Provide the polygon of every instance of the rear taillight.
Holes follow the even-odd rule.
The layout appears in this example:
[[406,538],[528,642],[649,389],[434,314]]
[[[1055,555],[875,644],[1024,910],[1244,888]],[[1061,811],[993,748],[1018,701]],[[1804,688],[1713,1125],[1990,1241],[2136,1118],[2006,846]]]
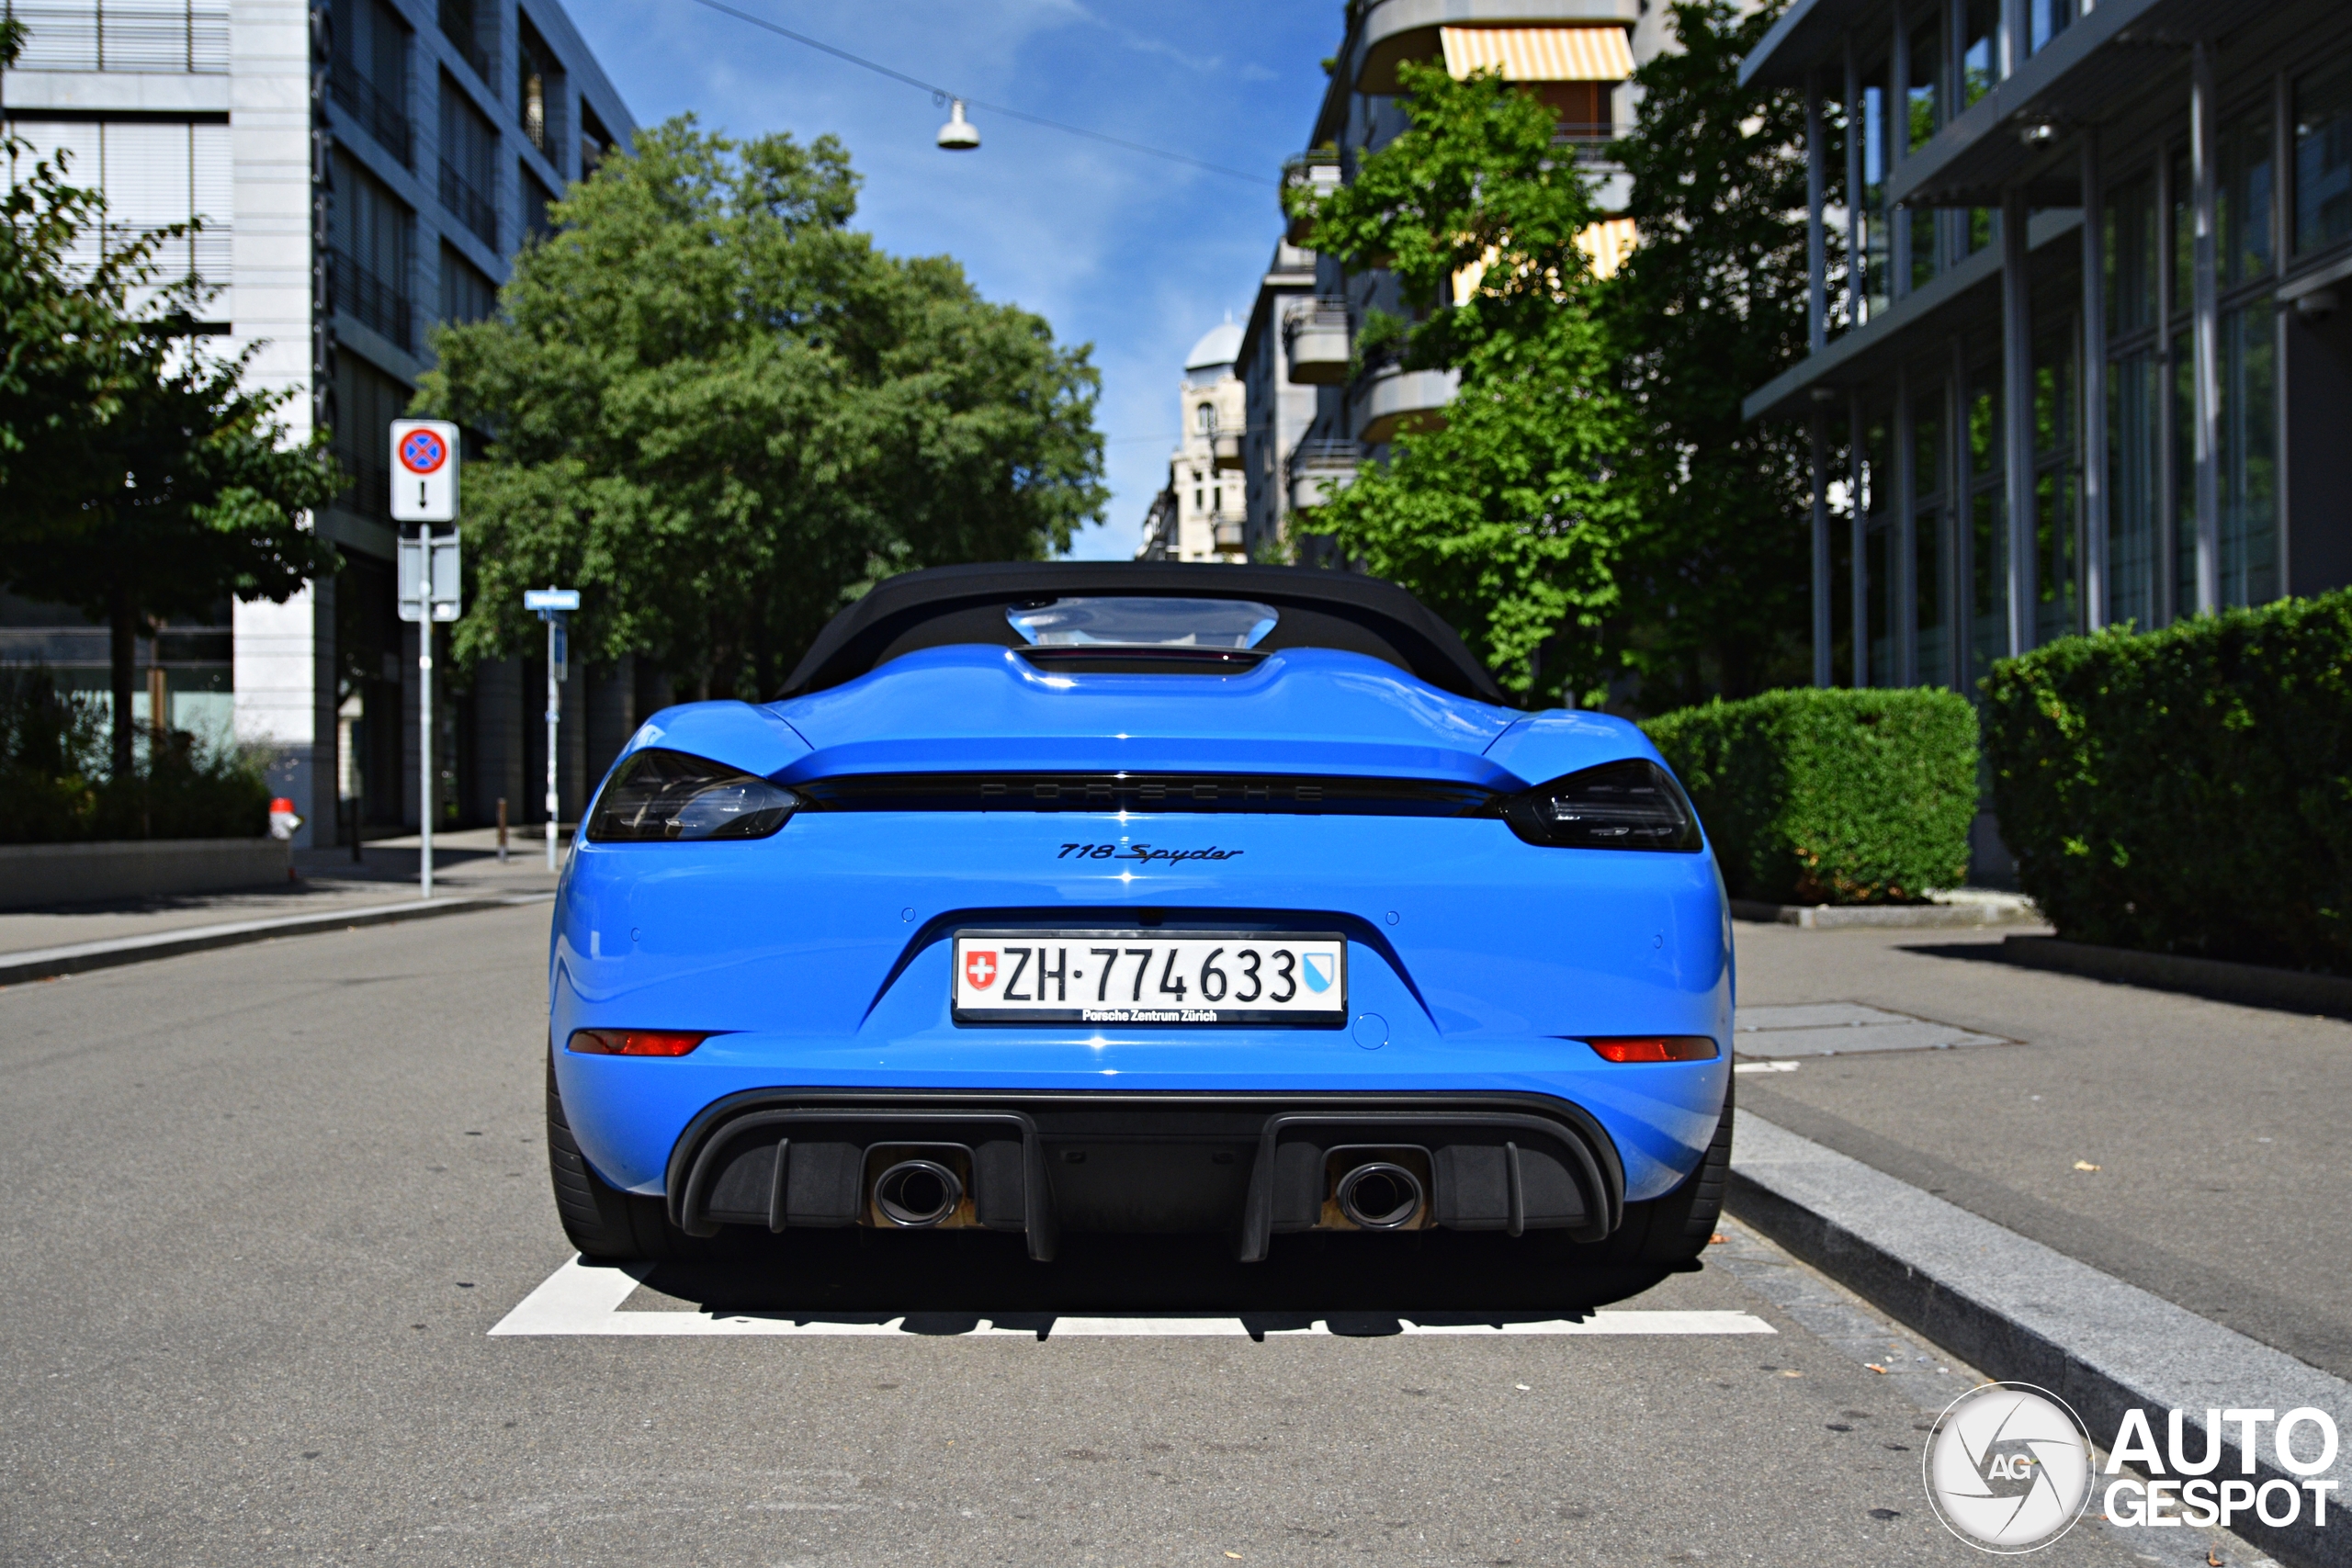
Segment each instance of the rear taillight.
[[1670,773],[1647,759],[1631,759],[1578,771],[1509,798],[1502,810],[1514,833],[1528,842],[1560,847],[1694,852],[1704,847],[1697,817]]
[[710,1032],[649,1031],[641,1030],[582,1030],[575,1031],[569,1039],[569,1048],[572,1053],[650,1057],[677,1057],[689,1054],[710,1036]]
[[635,752],[622,761],[601,791],[587,820],[586,838],[595,843],[756,840],[775,834],[804,802],[795,792],[729,765],[656,747]]
[[1713,1059],[1719,1054],[1715,1040],[1703,1036],[1594,1037],[1585,1042],[1599,1055],[1611,1063],[1660,1063]]

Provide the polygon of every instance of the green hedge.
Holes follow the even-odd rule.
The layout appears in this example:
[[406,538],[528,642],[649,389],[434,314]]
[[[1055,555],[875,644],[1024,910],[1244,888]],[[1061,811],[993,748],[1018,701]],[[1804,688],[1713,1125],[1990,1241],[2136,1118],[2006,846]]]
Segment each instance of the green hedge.
[[269,793],[258,754],[201,745],[194,736],[175,731],[166,745],[153,747],[142,733],[135,770],[122,778],[107,776],[106,728],[99,707],[83,695],[61,691],[50,672],[39,667],[0,666],[0,844],[141,839],[258,837],[267,831]]
[[2018,857],[2020,882],[2066,937],[2089,942],[2352,974],[2352,591],[2188,620],[2153,634],[2117,632],[2064,639],[1996,666],[1986,684],[1985,726],[1995,798],[2005,839]]
[[1854,904],[1917,901],[1930,889],[1960,886],[1967,874],[1969,828],[1977,808],[1977,723],[1968,701],[1948,691],[1797,689],[1669,713],[1642,726],[1685,784],[1701,815],[1734,897],[1777,902]]

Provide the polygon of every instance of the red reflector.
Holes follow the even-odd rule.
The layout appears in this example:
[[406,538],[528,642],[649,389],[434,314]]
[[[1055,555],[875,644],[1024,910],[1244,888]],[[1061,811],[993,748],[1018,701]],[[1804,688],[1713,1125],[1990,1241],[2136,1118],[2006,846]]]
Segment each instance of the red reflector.
[[574,1053],[642,1056],[678,1057],[690,1053],[709,1036],[708,1032],[622,1030],[579,1030],[570,1037],[569,1049]]
[[1656,1063],[1713,1059],[1718,1055],[1716,1043],[1711,1037],[1673,1036],[1669,1037],[1628,1037],[1592,1039],[1586,1042],[1603,1058],[1613,1063]]

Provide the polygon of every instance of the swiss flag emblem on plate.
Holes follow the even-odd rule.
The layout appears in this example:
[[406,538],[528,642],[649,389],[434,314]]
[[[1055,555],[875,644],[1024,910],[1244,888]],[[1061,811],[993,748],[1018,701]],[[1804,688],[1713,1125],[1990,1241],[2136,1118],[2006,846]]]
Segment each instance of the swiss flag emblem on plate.
[[973,989],[985,990],[990,987],[997,977],[999,967],[995,951],[972,950],[966,953],[963,974],[967,982]]

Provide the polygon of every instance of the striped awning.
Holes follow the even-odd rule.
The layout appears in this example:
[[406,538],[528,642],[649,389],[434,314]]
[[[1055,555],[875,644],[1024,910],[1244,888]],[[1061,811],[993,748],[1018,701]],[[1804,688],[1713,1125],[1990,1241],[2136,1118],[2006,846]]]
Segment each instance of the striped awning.
[[1442,28],[1441,31],[1444,62],[1450,75],[1461,80],[1482,69],[1498,70],[1506,80],[1517,83],[1560,82],[1618,82],[1632,75],[1633,62],[1625,30],[1613,26],[1515,28]]

